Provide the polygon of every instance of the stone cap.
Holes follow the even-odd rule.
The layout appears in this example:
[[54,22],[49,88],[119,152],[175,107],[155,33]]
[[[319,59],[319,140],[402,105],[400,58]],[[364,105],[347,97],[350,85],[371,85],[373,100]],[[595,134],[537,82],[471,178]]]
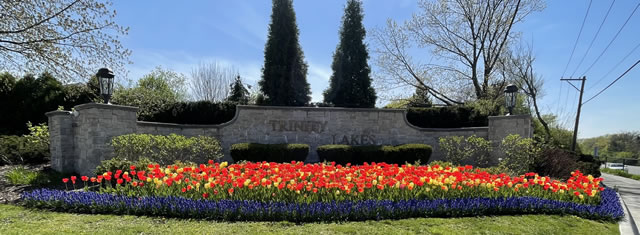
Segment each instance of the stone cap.
[[61,115],[71,115],[71,112],[69,111],[59,110],[55,110],[53,111],[47,112],[44,114],[48,117],[56,116]]
[[223,125],[221,124],[181,124],[173,123],[153,122],[141,121],[137,121],[137,124],[143,126],[153,126],[177,128],[181,129],[200,128],[219,128]]
[[529,119],[532,117],[529,115],[511,115],[507,116],[489,116],[488,118],[489,120],[496,119]]
[[401,113],[406,111],[403,109],[393,109],[371,108],[356,108],[334,107],[315,107],[293,106],[269,106],[247,105],[238,105],[237,108],[242,109],[266,109],[271,110],[275,109],[288,110],[293,110],[316,111],[331,111],[354,112],[360,112],[364,111],[369,112],[373,111],[380,112],[399,112]]
[[129,106],[115,105],[110,104],[92,103],[88,103],[84,104],[78,105],[73,108],[76,110],[81,110],[93,108],[104,109],[111,109],[129,111],[133,112],[137,112],[138,111],[138,107]]

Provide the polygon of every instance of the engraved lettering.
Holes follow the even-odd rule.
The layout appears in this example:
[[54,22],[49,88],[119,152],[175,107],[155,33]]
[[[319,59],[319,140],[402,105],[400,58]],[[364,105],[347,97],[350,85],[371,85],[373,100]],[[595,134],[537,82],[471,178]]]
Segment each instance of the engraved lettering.
[[326,129],[326,127],[328,123],[328,121],[325,121],[325,122],[321,124],[321,128],[320,132],[324,132]]
[[360,145],[358,141],[358,135],[351,135],[351,140],[350,144],[353,145]]
[[344,135],[341,142],[338,144],[342,144],[349,145],[349,140],[347,136],[345,135]]

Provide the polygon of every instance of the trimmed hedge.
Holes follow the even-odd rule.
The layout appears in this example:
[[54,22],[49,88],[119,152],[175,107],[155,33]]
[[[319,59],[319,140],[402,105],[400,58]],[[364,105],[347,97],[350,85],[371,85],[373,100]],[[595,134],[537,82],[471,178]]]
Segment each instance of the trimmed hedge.
[[229,102],[216,103],[208,101],[199,101],[195,102],[180,102],[172,104],[166,109],[158,112],[148,117],[140,117],[142,121],[186,124],[221,124],[232,120],[235,115],[236,109],[236,104]]
[[217,159],[223,157],[222,148],[217,140],[213,137],[203,136],[192,137],[188,138],[182,135],[172,134],[167,136],[146,134],[128,134],[115,137],[112,139],[111,144],[114,148],[114,157],[121,159],[133,161],[137,161],[142,158],[146,158],[154,162],[165,165],[174,163],[175,161],[203,163],[209,160]]
[[423,128],[449,128],[472,127],[488,126],[488,115],[484,114],[477,110],[471,107],[461,106],[446,106],[444,107],[416,108],[411,108],[407,109],[407,121],[411,124]]
[[238,143],[232,145],[230,151],[231,157],[235,162],[242,161],[260,162],[264,161],[281,163],[284,162],[299,161],[301,162],[305,160],[309,152],[309,145],[305,144],[269,144],[247,143]]
[[355,164],[362,164],[366,162],[383,162],[391,164],[404,164],[406,161],[411,163],[419,160],[422,163],[426,163],[429,161],[432,151],[432,147],[425,144],[403,144],[405,145],[391,146],[382,146],[378,145],[362,146],[336,145],[325,145],[317,147],[317,151],[320,161],[331,161],[344,165],[348,163]]

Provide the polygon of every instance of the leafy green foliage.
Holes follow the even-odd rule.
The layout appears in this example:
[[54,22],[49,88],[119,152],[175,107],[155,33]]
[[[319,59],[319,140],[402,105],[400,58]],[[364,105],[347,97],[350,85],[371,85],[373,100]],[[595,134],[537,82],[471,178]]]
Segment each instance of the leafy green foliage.
[[541,175],[547,175],[554,178],[565,179],[570,177],[573,170],[579,170],[585,174],[590,174],[596,177],[600,177],[600,172],[599,168],[601,163],[589,155],[579,155],[558,147],[546,145],[547,146],[542,146],[542,150],[538,156],[534,160],[531,170],[540,174]]
[[296,23],[296,19],[293,7],[292,0],[273,0],[271,20],[264,55],[264,65],[262,71],[262,78],[259,82],[260,89],[264,96],[263,98],[259,100],[259,104],[281,106],[302,106],[308,103],[311,99],[310,95],[311,93],[309,84],[306,79],[307,71],[307,67],[302,50],[299,44],[298,37],[299,32]]
[[499,166],[500,167],[508,171],[509,175],[520,175],[531,171],[531,167],[535,160],[542,150],[535,142],[532,138],[523,138],[516,134],[512,134],[504,138],[501,143],[500,148],[504,153],[506,157],[500,161]]
[[409,108],[407,111],[407,121],[411,124],[423,128],[450,128],[467,127],[488,126],[488,116],[473,108],[465,106],[447,106],[445,107],[417,108]]
[[110,159],[102,161],[95,169],[95,174],[97,175],[102,174],[109,171],[114,172],[118,170],[122,170],[122,171],[126,172],[130,171],[130,166],[136,166],[136,169],[144,169],[150,164],[159,164],[153,161],[148,158],[144,157],[138,158],[137,160],[133,161],[119,157],[115,157]]
[[128,135],[117,136],[112,139],[111,144],[114,148],[114,157],[121,159],[133,161],[137,161],[142,158],[147,158],[151,161],[166,165],[172,163],[177,160],[201,163],[211,159],[217,159],[222,157],[222,149],[219,143],[215,138],[206,136],[200,136],[187,138],[187,137],[175,134],[171,134],[167,136],[160,135],[140,134],[126,134]]
[[231,156],[235,162],[242,161],[246,161],[259,162],[263,161],[284,163],[282,162],[300,161],[300,162],[305,160],[309,152],[309,145],[305,144],[268,144],[246,143],[238,143],[231,146],[230,152]]
[[440,149],[444,152],[446,161],[450,162],[455,165],[471,164],[478,167],[485,167],[489,165],[489,161],[492,150],[491,142],[483,138],[473,135],[466,138],[462,136],[453,136],[441,137],[439,140]]
[[344,165],[349,164],[362,164],[366,162],[385,162],[391,164],[403,164],[407,162],[411,163],[418,162],[425,163],[429,161],[432,151],[431,146],[424,144],[403,144],[405,145],[391,146],[383,146],[379,145],[371,146],[330,145],[319,146],[316,150],[321,161],[329,161]]
[[175,103],[186,99],[185,77],[181,74],[158,67],[149,74],[138,80],[135,86],[130,88],[126,88],[121,86],[115,90],[112,99],[112,103],[121,105],[134,106],[139,108],[137,115],[141,120],[149,119],[155,114],[166,110]]
[[236,111],[236,104],[231,102],[216,103],[208,101],[198,101],[196,102],[179,102],[168,105],[166,107],[163,111],[157,112],[149,116],[139,118],[139,120],[145,121],[186,124],[221,124],[230,121],[234,118]]
[[64,85],[63,89],[64,91],[64,101],[62,105],[65,108],[70,109],[74,107],[75,105],[99,101],[101,102],[99,94],[92,90],[88,84],[77,83],[73,84]]
[[640,132],[624,132],[620,133],[580,140],[579,142],[583,153],[591,154],[597,146],[599,158],[603,160],[605,159],[609,162],[622,162],[624,158],[626,164],[633,164],[633,160],[640,161]]
[[245,86],[243,84],[240,78],[240,76],[237,76],[235,80],[231,85],[230,93],[229,97],[227,97],[226,101],[243,105],[247,105],[249,101],[249,92]]
[[363,17],[361,2],[357,0],[348,0],[345,8],[340,31],[340,41],[334,53],[332,67],[333,72],[330,79],[330,85],[328,89],[324,91],[324,102],[333,104],[338,107],[374,108],[377,97],[375,91],[371,85],[370,68],[367,61],[369,58],[367,48],[364,42],[366,31],[362,23]]
[[41,163],[48,161],[50,157],[49,144],[49,136],[48,127],[44,124],[34,126],[30,123],[26,123],[30,132],[28,135],[20,136],[0,136],[0,165],[27,164]]
[[49,73],[44,73],[37,77],[30,75],[25,75],[22,79],[18,80],[6,99],[0,117],[6,130],[4,133],[11,134],[24,134],[28,131],[23,124],[29,121],[36,123],[46,123],[48,119],[43,113],[55,110],[64,103],[64,86]]
[[87,84],[78,83],[74,84],[63,85],[49,73],[44,73],[37,77],[31,75],[27,75],[18,80],[9,73],[2,73],[0,76],[0,106],[3,107],[0,117],[0,133],[18,135],[25,134],[29,131],[24,124],[28,122],[37,123],[46,123],[48,120],[44,113],[55,110],[60,106],[71,108],[76,105],[93,101],[97,97],[96,92]]
[[[551,134],[551,139],[547,136],[541,123],[537,118],[533,118],[534,132],[534,138],[539,142],[545,143],[552,146],[567,150],[570,150],[573,138],[573,132],[562,127],[558,122],[556,116],[552,115],[543,115],[542,118],[546,121],[549,126]],[[576,151],[580,153],[580,145],[576,145]]]
[[425,89],[421,89],[417,88],[416,87],[414,95],[408,99],[408,107],[432,107],[433,102],[432,101],[428,93]]
[[637,175],[631,174],[623,170],[615,169],[604,168],[600,170],[602,171],[601,172],[615,175],[623,177],[630,178],[636,180],[640,180],[640,175]]
[[32,170],[27,168],[23,166],[17,166],[9,171],[5,175],[5,177],[10,184],[17,185],[22,185],[43,186],[48,185],[54,183],[58,183],[63,177],[63,175],[51,169],[39,170]]

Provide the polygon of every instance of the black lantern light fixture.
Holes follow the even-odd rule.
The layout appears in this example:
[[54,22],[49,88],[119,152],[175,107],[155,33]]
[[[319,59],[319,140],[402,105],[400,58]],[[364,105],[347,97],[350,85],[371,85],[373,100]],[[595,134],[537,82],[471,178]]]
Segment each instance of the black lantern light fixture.
[[109,101],[113,93],[114,79],[114,74],[112,70],[108,68],[100,68],[95,76],[98,78],[100,88],[100,92],[105,104],[110,104]]
[[517,96],[518,89],[516,85],[510,84],[508,84],[504,91],[505,95],[505,103],[508,110],[508,114],[506,115],[512,115],[513,113],[513,108],[515,107]]

